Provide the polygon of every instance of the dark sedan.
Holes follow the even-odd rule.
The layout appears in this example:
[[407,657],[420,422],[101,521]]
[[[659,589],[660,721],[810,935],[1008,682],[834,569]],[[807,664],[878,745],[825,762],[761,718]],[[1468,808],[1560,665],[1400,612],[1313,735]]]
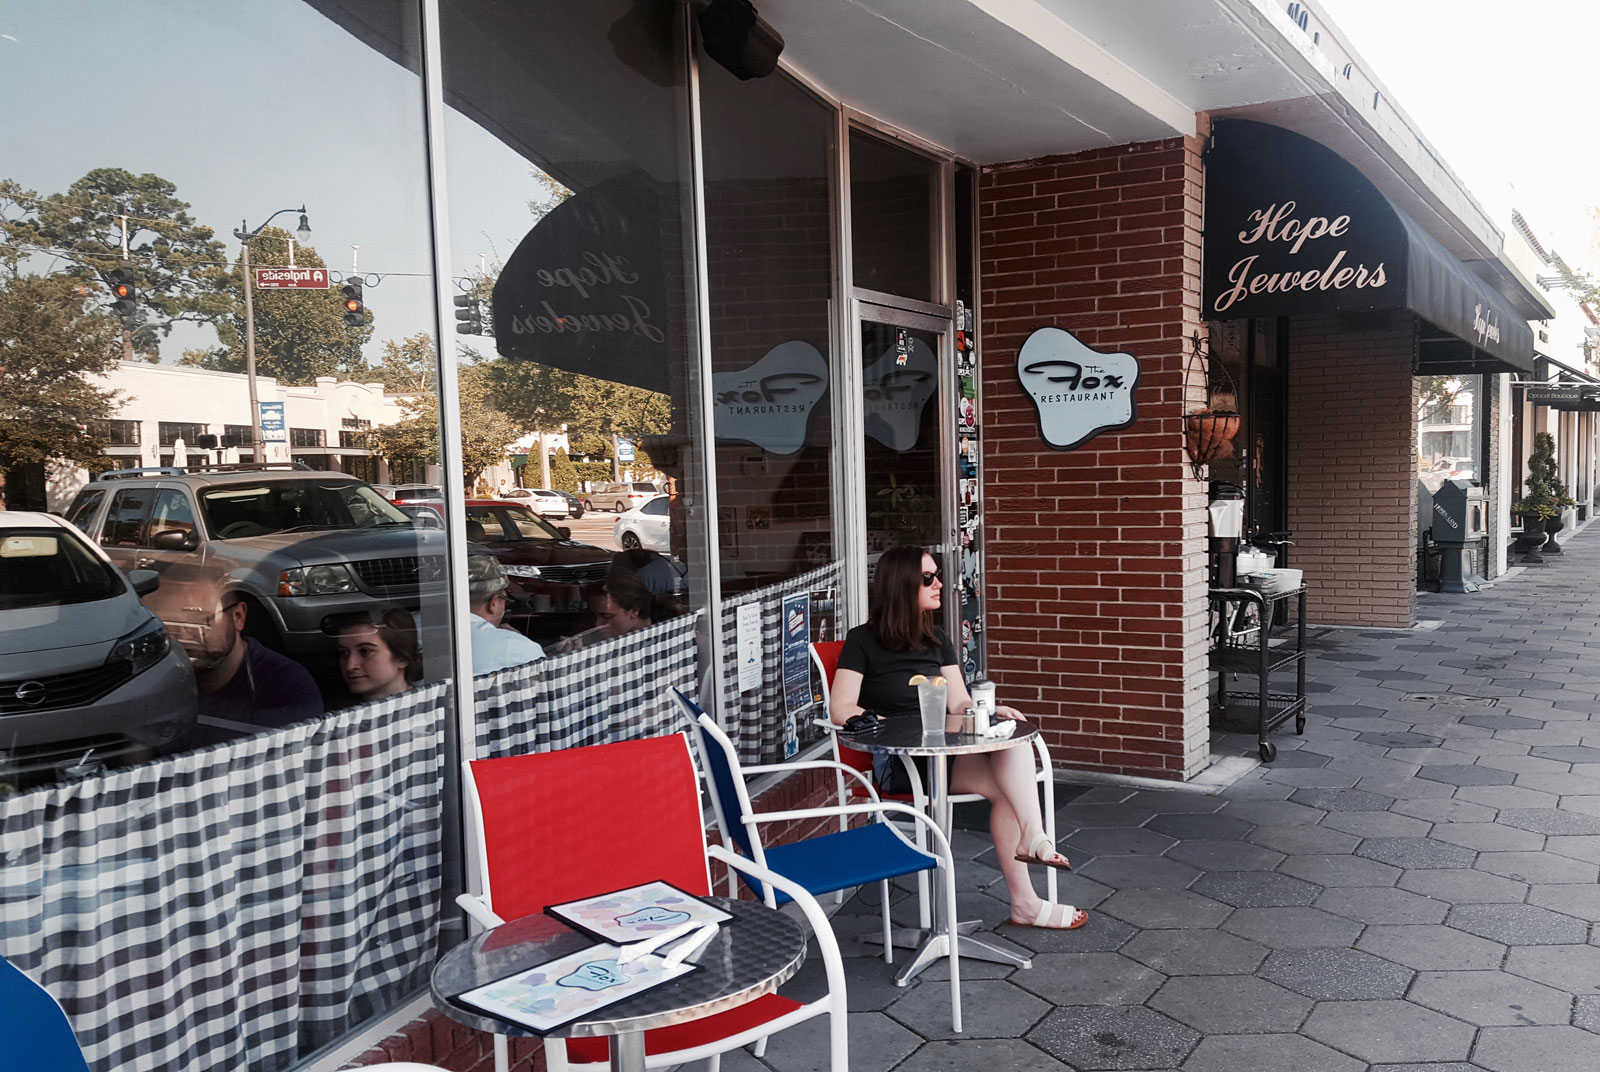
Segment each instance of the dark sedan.
[[588,610],[588,600],[600,592],[613,556],[609,550],[572,540],[568,529],[555,527],[522,504],[495,500],[467,500],[465,515],[468,540],[496,557],[510,580],[508,620],[539,642],[573,633]]

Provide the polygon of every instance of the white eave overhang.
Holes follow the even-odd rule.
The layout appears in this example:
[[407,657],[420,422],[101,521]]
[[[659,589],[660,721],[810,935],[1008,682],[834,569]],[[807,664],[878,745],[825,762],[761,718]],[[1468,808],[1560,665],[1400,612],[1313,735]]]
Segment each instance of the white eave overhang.
[[1356,167],[1401,210],[1532,319],[1554,315],[1542,293],[1502,257],[1504,236],[1332,25],[1310,21],[1302,30],[1278,0],[1168,0],[1160,5],[1084,0],[761,0],[757,10],[785,37],[784,65],[849,107],[979,164],[1009,162],[1196,133],[1200,113],[1250,118],[1288,128],[1325,144]]

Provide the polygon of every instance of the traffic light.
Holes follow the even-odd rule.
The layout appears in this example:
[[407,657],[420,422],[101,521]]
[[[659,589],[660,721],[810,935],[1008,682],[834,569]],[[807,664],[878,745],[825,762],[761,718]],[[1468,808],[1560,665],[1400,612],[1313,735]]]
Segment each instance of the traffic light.
[[357,280],[348,280],[343,284],[341,292],[343,297],[343,318],[346,323],[355,326],[363,325],[365,318],[365,308],[363,298],[363,283]]
[[120,266],[107,273],[107,280],[111,290],[113,300],[111,308],[114,313],[126,321],[132,320],[137,312],[137,294],[132,269],[126,266]]
[[459,334],[480,335],[485,334],[481,311],[481,304],[476,297],[466,294],[454,296],[453,302],[456,307],[455,317],[457,321],[456,330]]

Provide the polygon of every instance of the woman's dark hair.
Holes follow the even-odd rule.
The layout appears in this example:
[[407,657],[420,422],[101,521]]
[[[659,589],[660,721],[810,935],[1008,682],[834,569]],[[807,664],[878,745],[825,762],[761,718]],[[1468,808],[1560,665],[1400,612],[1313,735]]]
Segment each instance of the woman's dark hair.
[[635,612],[642,618],[653,623],[658,620],[656,598],[638,574],[626,569],[620,570],[613,569],[608,575],[604,586],[607,594],[619,608]]
[[878,560],[872,582],[868,626],[881,646],[890,651],[917,651],[938,645],[936,611],[918,609],[918,598],[922,583],[922,559],[927,552],[921,546],[901,545],[885,551]]
[[389,608],[380,613],[348,615],[339,619],[332,630],[333,635],[339,636],[352,627],[371,627],[395,658],[405,663],[404,675],[408,683],[416,683],[422,677],[422,661],[415,620],[410,612],[396,608]]

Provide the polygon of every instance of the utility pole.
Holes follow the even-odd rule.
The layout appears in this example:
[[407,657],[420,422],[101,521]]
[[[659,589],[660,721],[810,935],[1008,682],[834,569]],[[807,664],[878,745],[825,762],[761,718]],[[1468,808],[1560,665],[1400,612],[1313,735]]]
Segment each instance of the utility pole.
[[[124,320],[121,325],[122,360],[131,362],[134,358],[132,342],[132,329],[128,321]],[[125,267],[129,265],[128,239],[128,216],[124,214],[119,216],[121,235],[121,257],[119,264]]]
[[[277,211],[253,231],[248,229],[247,220],[241,220],[241,228],[233,233],[241,242],[241,269],[243,278],[246,324],[246,360],[254,461],[258,464],[266,461],[260,418],[256,371],[253,307],[253,276],[250,264],[250,243],[272,220],[286,212],[298,212],[300,216],[299,227],[296,233],[301,242],[308,242],[311,236],[305,205],[296,210],[285,208]],[[290,265],[293,266],[293,239],[289,248]]]

